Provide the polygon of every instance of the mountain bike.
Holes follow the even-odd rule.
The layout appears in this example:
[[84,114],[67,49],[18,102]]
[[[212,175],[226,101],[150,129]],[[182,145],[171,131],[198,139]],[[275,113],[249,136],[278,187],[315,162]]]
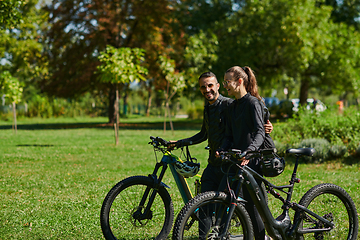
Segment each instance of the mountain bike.
[[[103,202],[100,215],[101,228],[104,236],[107,240],[124,239],[147,239],[151,238],[158,239],[166,239],[170,232],[172,227],[174,216],[174,210],[172,200],[166,188],[171,188],[162,182],[166,171],[169,167],[175,181],[184,203],[186,203],[194,196],[185,178],[176,171],[175,166],[175,162],[182,162],[179,157],[171,153],[170,143],[159,137],[150,137],[151,141],[148,143],[153,146],[156,160],[155,167],[153,173],[146,176],[135,176],[129,177],[117,183],[109,192],[106,196]],[[186,159],[192,161],[197,159],[192,158],[187,147],[186,152],[181,150]],[[162,158],[158,162],[157,151],[163,154]],[[195,191],[199,188],[198,179],[196,179],[197,186],[195,186]]]
[[[236,169],[235,174],[228,174],[228,189],[224,192],[218,192],[212,191],[199,194],[187,203],[180,212],[175,222],[173,232],[173,239],[199,239],[199,235],[206,235],[205,239],[238,239],[253,240],[252,226],[251,221],[242,204],[246,201],[240,197],[241,188],[245,186],[248,190],[255,205],[263,221],[268,235],[274,239],[281,239],[285,240],[294,239],[298,240],[311,239],[327,239],[356,240],[358,233],[358,220],[357,211],[353,201],[348,193],[339,186],[329,183],[325,183],[317,185],[308,190],[298,203],[291,201],[295,183],[299,183],[300,179],[296,177],[300,156],[312,156],[316,150],[312,148],[303,148],[299,149],[288,149],[286,154],[293,154],[297,157],[289,184],[281,186],[276,186],[247,166],[240,166],[238,159],[264,158],[264,156],[271,154],[274,150],[270,149],[242,153],[238,150],[222,152],[221,156],[224,161],[232,164]],[[264,195],[255,179],[261,180],[265,185],[269,193],[282,202],[282,214],[275,219],[265,201]],[[294,216],[292,222],[289,213],[290,209],[294,210]],[[279,192],[286,194],[285,199]]]

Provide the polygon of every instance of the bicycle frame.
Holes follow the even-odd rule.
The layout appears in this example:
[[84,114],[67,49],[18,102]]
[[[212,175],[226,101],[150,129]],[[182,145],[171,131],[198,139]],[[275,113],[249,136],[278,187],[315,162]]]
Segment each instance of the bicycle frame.
[[[186,204],[193,196],[190,189],[188,184],[185,178],[178,173],[174,168],[173,163],[181,159],[177,156],[169,152],[165,152],[160,162],[156,162],[155,168],[152,174],[148,176],[154,180],[154,185],[152,188],[148,187],[145,192],[141,200],[139,205],[142,206],[145,204],[151,189],[155,189],[151,194],[148,202],[143,214],[137,213],[134,214],[139,214],[142,216],[136,218],[144,219],[151,218],[151,214],[150,209],[157,193],[156,188],[163,187],[170,188],[169,186],[162,182],[162,180],[168,167],[170,168],[171,172],[184,202]],[[161,168],[160,174],[158,175],[160,168]]]
[[[301,221],[301,217],[294,217],[294,224],[292,224],[289,216],[289,210],[290,208],[296,211],[304,211],[310,214],[310,215],[324,223],[325,227],[320,229],[308,229],[298,233],[311,233],[329,231],[334,227],[334,224],[329,221],[306,208],[296,203],[291,203],[291,199],[295,183],[299,183],[301,181],[296,176],[298,164],[298,160],[300,155],[296,155],[297,158],[289,185],[277,186],[274,185],[246,165],[240,168],[232,179],[239,180],[236,187],[236,199],[232,199],[232,203],[238,203],[241,188],[243,184],[246,186],[255,205],[264,223],[266,230],[271,237],[275,239],[294,239],[296,230]],[[283,213],[275,219],[272,214],[266,202],[265,197],[260,189],[260,185],[256,182],[256,178],[260,179],[268,188],[270,193],[276,198],[283,202],[283,207],[282,205]],[[226,229],[229,225],[233,211],[235,207],[230,207],[229,213],[225,228]],[[278,193],[273,189],[277,189],[279,190],[287,195],[286,200]],[[226,230],[221,236],[225,236]],[[288,188],[288,191],[283,190]]]
[[193,195],[185,178],[176,171],[173,165],[175,162],[180,160],[181,161],[176,155],[170,153],[166,153],[161,160],[161,162],[168,164],[167,165],[170,169],[177,186],[180,193],[185,204],[191,199],[193,198]]

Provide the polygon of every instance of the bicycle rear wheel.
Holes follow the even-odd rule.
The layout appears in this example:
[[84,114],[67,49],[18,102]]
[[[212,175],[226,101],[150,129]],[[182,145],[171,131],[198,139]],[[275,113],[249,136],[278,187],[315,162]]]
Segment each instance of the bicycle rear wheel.
[[310,210],[335,224],[335,227],[329,231],[325,231],[317,233],[302,233],[300,232],[309,229],[324,229],[326,226],[320,221],[304,212],[297,212],[295,218],[300,217],[302,222],[299,226],[296,237],[297,240],[316,239],[320,239],[324,240],[329,239],[356,240],[358,232],[358,219],[355,204],[347,192],[339,186],[332,184],[326,183],[315,186],[305,193],[299,203]]
[[[220,192],[209,191],[211,192],[205,192],[198,195],[188,202],[182,209],[176,219],[173,230],[173,240],[192,239],[218,239],[219,234],[222,232],[225,222],[230,204],[227,194]],[[236,239],[253,240],[253,229],[249,215],[242,204],[238,204],[232,217],[230,226],[227,232],[227,239]]]
[[[104,237],[108,240],[123,239],[166,239],[171,230],[174,214],[173,205],[170,196],[165,188],[161,187],[157,190],[157,193],[153,203],[147,216],[142,215],[148,203],[150,195],[153,191],[154,182],[151,178],[143,176],[133,176],[135,177],[130,177],[116,184],[110,191],[105,198],[101,209],[100,220]],[[142,207],[139,204],[146,190],[146,189],[150,190],[145,203]]]

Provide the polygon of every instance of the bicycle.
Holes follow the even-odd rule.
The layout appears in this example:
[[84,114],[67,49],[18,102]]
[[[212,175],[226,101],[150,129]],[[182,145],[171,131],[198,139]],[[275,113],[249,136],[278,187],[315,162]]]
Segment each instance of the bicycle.
[[[174,163],[181,161],[179,157],[171,153],[169,146],[171,143],[159,137],[152,137],[151,135],[149,144],[153,145],[156,161],[155,167],[153,173],[146,176],[135,176],[129,177],[117,183],[107,194],[103,202],[100,215],[101,229],[106,240],[125,239],[137,239],[155,237],[155,239],[166,239],[170,232],[172,227],[174,216],[174,207],[170,196],[166,188],[171,188],[162,182],[166,171],[169,167],[184,202],[187,203],[193,196],[189,186],[185,178],[176,171]],[[182,151],[187,160],[193,160],[187,148],[186,154]],[[160,161],[157,161],[157,152],[161,152],[163,155]]]
[[[107,240],[122,239],[139,239],[146,236],[146,239],[153,237],[156,239],[166,239],[171,231],[174,217],[174,209],[172,200],[167,190],[168,186],[162,182],[166,171],[169,167],[171,172],[184,203],[185,204],[196,195],[200,192],[200,175],[196,174],[194,194],[192,193],[184,175],[189,177],[195,174],[192,172],[189,176],[185,173],[180,174],[176,169],[177,164],[181,161],[179,157],[170,152],[175,150],[168,147],[174,144],[159,137],[152,137],[151,135],[149,144],[153,145],[156,161],[155,167],[153,173],[146,176],[135,176],[129,177],[117,183],[107,194],[103,202],[100,215],[101,228],[104,236]],[[188,147],[184,150],[181,146],[181,152],[180,156],[184,156],[187,162],[193,162],[197,160],[191,157]],[[161,152],[162,156],[161,160],[157,161],[157,152]],[[266,192],[265,186],[261,186],[261,191]]]
[[[180,212],[175,222],[173,232],[173,239],[199,239],[200,232],[205,230],[206,239],[238,239],[253,240],[253,234],[251,221],[243,206],[244,200],[240,196],[241,187],[246,186],[257,209],[263,221],[268,235],[274,239],[288,240],[293,239],[299,240],[310,239],[339,239],[356,240],[358,232],[358,220],[357,211],[353,201],[348,193],[339,186],[329,183],[325,183],[314,186],[304,194],[299,203],[290,202],[295,184],[301,182],[296,176],[300,156],[313,156],[315,150],[311,148],[303,148],[301,149],[288,149],[286,154],[293,154],[297,157],[289,184],[281,186],[276,186],[247,166],[240,166],[237,160],[243,158],[250,159],[256,157],[264,158],[264,156],[273,153],[274,149],[268,149],[242,153],[238,150],[223,152],[221,156],[223,160],[232,164],[237,167],[236,175],[228,175],[228,190],[224,192],[211,191],[199,194],[187,203]],[[265,197],[255,179],[260,179],[265,185],[269,193],[282,202],[282,214],[275,219],[265,201]],[[290,209],[295,210],[292,222],[289,213]],[[211,225],[206,227],[198,227],[206,224],[209,219]],[[281,196],[279,192],[286,193],[286,199]],[[235,188],[230,187],[235,184]]]

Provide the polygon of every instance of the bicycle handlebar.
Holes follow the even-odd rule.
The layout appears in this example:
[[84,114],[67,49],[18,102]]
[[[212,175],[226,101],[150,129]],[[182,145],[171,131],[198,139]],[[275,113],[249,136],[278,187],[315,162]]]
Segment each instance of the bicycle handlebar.
[[226,161],[230,161],[232,160],[228,157],[232,157],[238,160],[239,160],[245,157],[248,160],[255,157],[269,154],[274,153],[276,153],[276,148],[273,148],[269,149],[262,149],[254,151],[246,151],[242,152],[241,150],[235,149],[231,149],[227,151],[221,151],[220,154],[221,159]]
[[159,146],[159,145],[167,147],[168,146],[172,143],[165,140],[160,137],[156,137],[150,136],[150,139],[153,141],[148,144],[151,144],[152,142],[153,146]]

